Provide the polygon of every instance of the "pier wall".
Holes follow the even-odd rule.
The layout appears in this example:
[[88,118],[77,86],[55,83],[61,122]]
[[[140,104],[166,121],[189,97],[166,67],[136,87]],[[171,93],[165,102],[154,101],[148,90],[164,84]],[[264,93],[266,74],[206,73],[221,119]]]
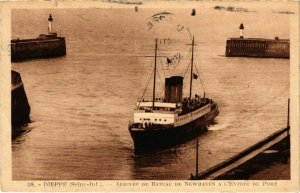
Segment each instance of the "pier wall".
[[58,37],[54,39],[38,39],[16,40],[12,40],[11,43],[11,60],[14,61],[19,61],[28,59],[39,58],[45,58],[56,57],[66,55],[66,47],[65,38],[63,37]]
[[290,56],[290,45],[289,40],[282,40],[276,39],[272,40],[264,39],[253,39],[235,38],[231,38],[226,41],[226,54],[225,52],[226,57],[263,57],[284,58],[289,58]]
[[[227,178],[233,179],[237,177],[241,179],[245,179],[245,175],[249,174],[253,171],[248,171],[244,172],[245,174],[238,176],[229,176],[230,172],[234,170],[238,170],[240,166],[248,161],[254,160],[251,158],[258,159],[254,158],[263,152],[268,149],[272,149],[272,147],[276,146],[280,146],[284,149],[290,149],[289,140],[290,137],[289,134],[290,126],[280,129],[269,136],[246,149],[241,152],[222,162],[210,168],[195,176],[192,175],[191,178],[193,180],[203,180],[223,179]],[[288,141],[287,145],[278,145],[282,140]],[[254,162],[248,163],[246,164],[250,165],[255,163]],[[287,160],[289,155],[284,159]],[[272,158],[268,160],[269,163]],[[283,155],[286,156],[288,155]]]
[[214,178],[214,180],[290,180],[291,173],[290,168],[290,136],[288,135],[280,141],[276,143],[265,151],[263,151],[254,157],[242,164]]
[[266,53],[268,57],[278,57],[289,58],[290,52],[290,46],[289,42],[285,41],[269,41],[271,42],[267,42]]
[[11,118],[12,130],[16,129],[29,122],[30,122],[30,118],[29,116],[30,112],[30,108],[23,84],[19,73],[14,71],[11,71],[11,82],[12,86],[11,93]]

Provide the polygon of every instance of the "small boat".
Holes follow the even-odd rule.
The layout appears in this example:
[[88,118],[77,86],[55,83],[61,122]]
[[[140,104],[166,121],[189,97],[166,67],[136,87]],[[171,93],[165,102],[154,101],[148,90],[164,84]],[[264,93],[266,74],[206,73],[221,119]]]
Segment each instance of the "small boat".
[[190,89],[188,97],[183,97],[183,83],[184,77],[180,76],[172,76],[165,79],[165,96],[162,98],[156,98],[156,93],[155,89],[157,68],[156,69],[157,47],[157,41],[156,39],[155,52],[155,61],[153,73],[153,93],[152,100],[148,101],[142,97],[137,103],[137,107],[134,113],[133,121],[130,121],[128,128],[134,143],[135,153],[140,153],[173,146],[187,141],[199,136],[202,132],[206,131],[208,126],[212,123],[215,117],[219,114],[218,105],[211,99],[205,97],[205,91],[202,98],[199,94],[192,95],[192,87],[193,79],[197,79],[199,77],[193,72],[194,38],[193,36],[192,45],[192,54],[190,66]]

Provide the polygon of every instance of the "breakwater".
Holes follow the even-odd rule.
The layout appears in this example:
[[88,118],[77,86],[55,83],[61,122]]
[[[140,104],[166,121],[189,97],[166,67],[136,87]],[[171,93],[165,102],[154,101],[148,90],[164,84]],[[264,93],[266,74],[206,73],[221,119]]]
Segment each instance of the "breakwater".
[[231,38],[227,39],[226,44],[226,57],[260,57],[281,58],[289,58],[290,56],[290,41],[287,39],[280,39],[276,37],[275,39],[250,38]]
[[16,130],[25,124],[31,121],[29,116],[30,112],[30,107],[25,91],[24,86],[19,73],[15,71],[11,70],[11,87],[12,85],[11,92],[11,119],[12,131]]
[[16,62],[16,61],[20,61],[28,59],[39,58],[48,58],[62,56],[66,55],[66,47],[65,38],[63,37],[58,37],[56,33],[52,33],[48,34],[41,34],[38,38],[32,39],[15,39],[11,40],[11,61]]

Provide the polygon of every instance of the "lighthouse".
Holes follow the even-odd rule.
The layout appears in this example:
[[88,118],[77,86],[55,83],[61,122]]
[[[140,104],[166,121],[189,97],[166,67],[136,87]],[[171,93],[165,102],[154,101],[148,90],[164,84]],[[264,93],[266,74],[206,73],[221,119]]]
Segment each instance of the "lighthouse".
[[51,13],[48,18],[48,26],[49,34],[53,33],[52,32],[52,23],[53,19]]
[[240,31],[240,38],[243,38],[243,34],[244,26],[242,22],[239,27]]

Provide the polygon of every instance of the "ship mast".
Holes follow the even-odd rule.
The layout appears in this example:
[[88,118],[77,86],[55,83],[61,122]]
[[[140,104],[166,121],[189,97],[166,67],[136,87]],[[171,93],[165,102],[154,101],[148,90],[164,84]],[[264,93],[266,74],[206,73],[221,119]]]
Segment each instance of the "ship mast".
[[197,136],[196,145],[196,174],[195,175],[197,176],[195,176],[197,180],[198,176],[198,167],[199,157],[198,159],[199,155],[198,156],[199,152],[198,154],[199,149],[198,151],[199,147],[198,137]]
[[192,94],[192,87],[193,73],[193,61],[194,47],[194,37],[193,35],[192,46],[192,51],[191,64],[191,68],[190,83],[190,89],[189,98],[191,98]]
[[154,70],[154,74],[153,89],[153,97],[152,110],[154,110],[154,106],[155,96],[155,92],[156,78],[156,71],[157,57],[157,39],[156,37],[155,52],[155,61]]

